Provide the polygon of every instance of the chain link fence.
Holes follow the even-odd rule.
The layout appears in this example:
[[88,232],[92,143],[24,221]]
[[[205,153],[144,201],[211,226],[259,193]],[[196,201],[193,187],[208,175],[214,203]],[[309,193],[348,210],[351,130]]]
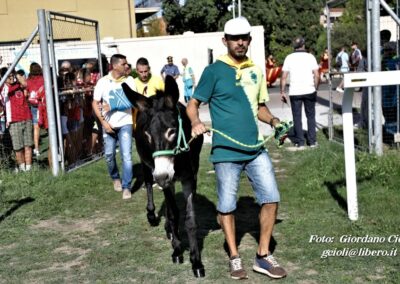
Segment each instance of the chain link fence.
[[[59,160],[64,171],[71,171],[89,162],[99,159],[103,153],[101,126],[96,120],[92,108],[93,91],[97,81],[103,73],[99,61],[100,47],[98,43],[98,23],[91,20],[58,13],[48,12],[46,15],[48,32],[50,39],[50,57],[52,77],[52,82],[55,106]],[[0,170],[6,169],[13,170],[15,166],[15,156],[12,150],[11,139],[6,125],[5,107],[1,118],[0,146]],[[34,62],[41,64],[41,52],[39,42],[39,35],[36,35],[33,40],[20,59],[15,67],[15,71],[22,70],[28,77],[30,64]],[[7,69],[17,59],[25,42],[0,42],[0,66]],[[51,159],[49,155],[49,136],[46,128],[40,129],[39,153],[33,154],[33,163],[41,167],[49,167]]]
[[70,171],[79,167],[102,156],[103,151],[102,134],[101,124],[97,120],[92,110],[93,91],[96,84],[101,75],[99,60],[99,47],[96,43],[97,32],[97,22],[85,19],[54,13],[50,13],[50,36],[54,44],[53,58],[55,62],[56,70],[53,69],[54,77],[58,78],[56,82],[57,88],[59,127],[59,145],[63,146],[61,159],[66,171]]
[[[6,119],[6,107],[4,95],[0,95],[0,170],[13,169],[16,165],[15,159],[12,147],[12,143]],[[10,42],[0,42],[0,66],[2,70],[8,69],[21,51],[24,41],[12,41]],[[40,51],[38,48],[39,37],[37,34],[33,39],[32,43],[22,56],[15,68],[18,71],[25,75],[25,78],[29,73],[29,67],[31,62],[40,62]],[[2,90],[1,86],[0,90]]]
[[[351,72],[368,72],[372,65],[371,56],[372,48],[370,35],[371,31],[366,28],[366,35],[362,34],[355,35],[358,38],[350,38],[338,27],[342,27],[335,21],[340,17],[344,10],[336,7],[332,0],[332,6],[326,7],[327,25],[327,48],[329,55],[329,60],[323,63],[322,54],[319,58],[321,66],[326,65],[322,69],[327,70],[327,76],[320,77],[329,84],[329,139],[336,141],[343,142],[342,119],[341,113],[342,109],[343,89],[343,74]],[[372,152],[373,146],[377,144],[374,140],[374,131],[382,134],[383,141],[385,149],[392,148],[400,148],[400,139],[399,135],[400,129],[400,120],[399,85],[393,85],[389,86],[382,86],[382,104],[376,107],[382,109],[382,131],[374,126],[374,98],[373,88],[364,87],[354,89],[353,111],[355,142],[355,146],[360,149]],[[381,30],[381,71],[388,71],[398,70],[400,67],[398,39],[398,35],[387,30]]]
[[[355,146],[362,150],[368,151],[373,143],[373,120],[374,116],[373,111],[373,99],[369,102],[369,95],[372,99],[373,95],[372,88],[364,87],[354,89],[353,110],[355,140]],[[399,112],[400,108],[399,89],[399,85],[391,85],[389,86],[382,86],[382,138],[386,149],[399,149],[400,143],[397,136],[400,131],[400,117]],[[342,121],[341,113],[342,108],[343,93],[336,90],[343,78],[343,75],[334,71],[330,74],[331,80],[330,84],[329,97],[330,114],[329,117],[330,121],[329,128],[331,139],[337,141],[343,142]],[[368,95],[370,89],[372,94]]]

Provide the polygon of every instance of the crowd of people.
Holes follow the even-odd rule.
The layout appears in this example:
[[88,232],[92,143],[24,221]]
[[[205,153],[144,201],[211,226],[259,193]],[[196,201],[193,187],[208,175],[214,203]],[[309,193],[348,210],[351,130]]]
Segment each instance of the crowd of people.
[[[32,167],[32,160],[38,159],[46,149],[42,146],[41,133],[47,130],[48,126],[44,80],[42,69],[38,63],[32,62],[26,76],[24,69],[12,70],[4,84],[0,89],[0,146],[6,146],[11,143],[15,156],[16,171],[29,171]],[[53,83],[53,88],[57,85],[62,137],[63,137],[64,161],[67,166],[72,166],[78,161],[92,156],[103,151],[102,125],[94,113],[92,107],[94,89],[101,77],[98,62],[94,59],[89,59],[82,64],[78,65],[66,60],[61,63],[58,69],[57,82]],[[184,88],[184,101],[188,102],[193,93],[195,86],[195,79],[192,67],[188,65],[188,58],[182,58],[182,74],[177,66],[173,64],[173,56],[167,56],[168,63],[164,66],[159,75],[151,73],[149,64],[146,58],[139,58],[135,69],[128,62],[124,72],[123,76],[134,76],[138,92],[148,96],[156,94],[156,90],[164,90],[163,78],[167,75],[172,75],[176,80],[181,75]],[[103,76],[113,69],[104,56],[102,60]],[[8,72],[8,67],[3,67],[0,74],[2,78]],[[48,151],[48,160],[51,167],[51,151]],[[9,138],[6,142],[5,137]]]
[[[30,66],[27,78],[22,69],[17,71],[11,70],[5,83],[1,88],[1,98],[0,105],[2,117],[1,132],[3,137],[7,130],[10,135],[12,147],[16,157],[16,171],[29,171],[32,167],[32,157],[39,158],[44,151],[41,139],[41,129],[47,130],[48,126],[45,85],[41,66],[34,61]],[[61,119],[61,127],[63,138],[65,160],[66,164],[72,164],[84,156],[89,156],[96,152],[103,151],[99,143],[101,136],[92,114],[91,103],[94,87],[100,76],[96,60],[88,60],[83,67],[74,66],[68,61],[64,61],[59,68],[57,82]],[[7,72],[8,68],[1,69],[2,78]],[[49,155],[48,160],[50,165],[51,159]]]

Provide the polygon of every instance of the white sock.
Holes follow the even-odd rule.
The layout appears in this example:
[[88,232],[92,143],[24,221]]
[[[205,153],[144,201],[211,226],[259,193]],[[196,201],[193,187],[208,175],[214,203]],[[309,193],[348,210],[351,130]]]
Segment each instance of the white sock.
[[25,168],[26,171],[30,171],[32,169],[32,165],[26,165]]
[[19,169],[22,171],[25,171],[26,170],[25,165],[25,163],[23,163],[19,165]]

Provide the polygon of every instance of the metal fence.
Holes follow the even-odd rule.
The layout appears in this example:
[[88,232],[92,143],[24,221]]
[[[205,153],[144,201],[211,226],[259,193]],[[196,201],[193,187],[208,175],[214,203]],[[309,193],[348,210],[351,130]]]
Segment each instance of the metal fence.
[[[98,23],[92,20],[58,13],[49,12],[45,13],[45,19],[41,20],[38,10],[38,21],[39,33],[41,26],[46,28],[46,35],[43,41],[49,42],[43,45],[39,45],[39,34],[35,35],[33,39],[26,42],[18,42],[0,43],[0,55],[1,67],[11,67],[15,66],[15,70],[23,70],[28,76],[30,63],[36,62],[46,67],[42,61],[43,49],[46,49],[50,63],[49,78],[50,92],[55,105],[50,107],[55,115],[55,134],[54,147],[55,159],[47,155],[51,147],[50,130],[40,129],[40,155],[34,155],[33,162],[42,167],[48,167],[52,160],[59,164],[63,170],[70,171],[97,159],[102,156],[103,150],[101,127],[96,121],[91,105],[94,86],[103,73],[100,49]],[[4,133],[0,135],[0,169],[13,169],[15,162],[8,130],[3,127]],[[29,47],[25,51],[23,47],[30,43]]]
[[[400,148],[400,114],[399,85],[388,85],[386,86],[356,88],[354,94],[353,107],[355,134],[355,146],[373,153],[373,148],[378,154],[383,141],[384,148]],[[375,44],[372,48],[372,42],[377,42],[372,40],[372,35],[378,29],[379,35],[379,26],[372,20],[371,13],[371,7],[367,3],[367,39],[365,43],[358,43],[358,48],[362,55],[363,59],[357,66],[352,61],[352,41],[344,42],[340,32],[333,33],[335,23],[331,23],[331,8],[344,1],[329,1],[325,11],[327,18],[327,31],[328,39],[327,46],[330,55],[328,69],[326,79],[329,86],[329,103],[330,107],[329,116],[329,139],[337,141],[343,141],[343,133],[341,123],[341,113],[343,92],[341,92],[342,84],[343,72],[364,72],[379,71],[372,68],[377,68],[376,63],[371,59],[377,56],[373,52],[376,48]],[[388,43],[384,43],[386,39],[382,36],[380,54],[378,61],[381,65],[378,70],[387,71],[391,71],[399,69],[400,65],[398,40],[399,34],[392,34],[392,39],[387,39]],[[343,46],[348,57],[349,68],[345,70],[337,65],[337,58]],[[382,98],[378,103],[376,97]],[[377,116],[383,118],[378,122]]]
[[[50,44],[53,48],[50,53],[54,64],[52,72],[55,87],[57,114],[58,136],[60,148],[60,159],[63,167],[68,171],[75,169],[102,156],[103,148],[101,126],[95,118],[92,109],[92,104],[94,86],[103,73],[102,67],[98,33],[98,23],[92,20],[51,12],[49,16],[49,28]],[[70,64],[70,68],[65,67]]]
[[[343,105],[342,107],[344,93],[336,91],[336,88],[343,79],[342,74],[334,73],[331,74],[331,80],[325,100],[329,102],[328,126],[329,136],[331,140],[337,141],[342,143],[344,139],[343,134],[343,120],[342,115]],[[355,89],[354,94],[352,107],[353,109],[353,120],[355,135],[355,145],[358,149],[368,151],[369,147],[369,136],[368,131],[369,117],[371,117],[368,106],[368,88],[363,88]]]
[[[3,98],[1,98],[0,109],[0,170],[9,169],[14,169],[16,165],[14,154],[12,148],[12,144],[11,137],[6,124],[6,106]],[[0,43],[0,65],[1,69],[10,67],[15,59],[20,53],[24,43],[23,41],[14,41],[10,42],[4,42]],[[39,40],[39,35],[33,35],[32,44],[28,47],[15,67],[16,70],[21,70],[27,75],[29,70],[30,60],[33,61],[40,62],[40,53],[37,48]]]

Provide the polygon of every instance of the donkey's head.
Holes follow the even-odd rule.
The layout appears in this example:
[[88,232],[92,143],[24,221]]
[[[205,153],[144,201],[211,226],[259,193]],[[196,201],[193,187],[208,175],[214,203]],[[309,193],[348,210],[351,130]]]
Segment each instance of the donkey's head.
[[165,92],[159,92],[154,96],[148,98],[130,89],[127,84],[122,84],[123,89],[127,97],[130,101],[139,111],[136,127],[136,139],[137,147],[151,152],[150,154],[154,159],[153,177],[160,186],[165,187],[172,181],[174,174],[174,157],[173,152],[177,145],[177,140],[179,133],[179,128],[177,103],[179,98],[179,89],[173,77],[167,76],[165,82]]

